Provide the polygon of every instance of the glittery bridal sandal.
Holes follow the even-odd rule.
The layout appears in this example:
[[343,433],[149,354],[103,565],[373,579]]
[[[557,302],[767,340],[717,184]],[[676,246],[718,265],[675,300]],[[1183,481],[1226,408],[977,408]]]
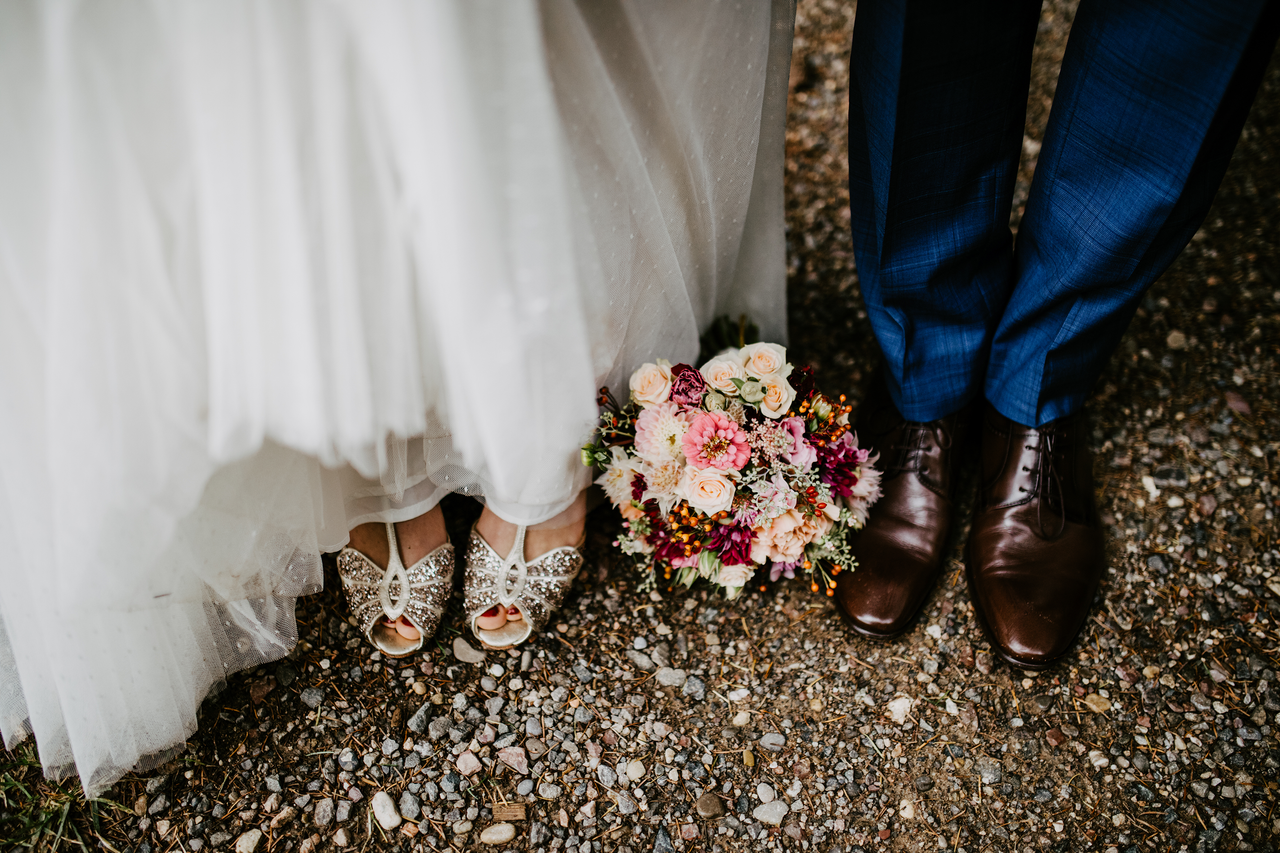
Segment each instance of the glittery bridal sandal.
[[393,658],[405,657],[420,650],[427,639],[434,635],[452,590],[455,561],[453,545],[445,542],[406,570],[401,557],[394,524],[386,523],[389,552],[387,569],[379,568],[368,556],[350,547],[342,549],[337,560],[338,569],[351,611],[367,640],[382,653]]
[[545,626],[551,615],[559,606],[583,563],[581,549],[584,539],[575,546],[556,547],[532,560],[524,560],[526,526],[517,526],[515,541],[507,558],[500,557],[473,526],[465,558],[464,605],[468,627],[485,648],[500,650],[519,645]]

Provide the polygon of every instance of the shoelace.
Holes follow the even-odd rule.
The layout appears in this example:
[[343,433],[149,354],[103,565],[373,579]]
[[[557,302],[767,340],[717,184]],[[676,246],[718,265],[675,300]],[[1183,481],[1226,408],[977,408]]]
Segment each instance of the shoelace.
[[[1033,474],[1033,487],[1030,491],[1031,497],[1042,499],[1037,501],[1037,525],[1042,538],[1051,541],[1060,536],[1066,529],[1065,494],[1062,484],[1062,479],[1053,460],[1055,455],[1056,433],[1052,431],[1039,431],[1040,442],[1035,445],[1024,445],[1024,449],[1036,451],[1036,459],[1034,471],[1026,466],[1021,467],[1023,471]],[[1056,492],[1059,519],[1057,528],[1052,534],[1048,533],[1043,516],[1044,503],[1051,501]],[[1029,492],[1025,487],[1019,487],[1021,492]],[[1045,488],[1046,484],[1050,484],[1051,492]]]

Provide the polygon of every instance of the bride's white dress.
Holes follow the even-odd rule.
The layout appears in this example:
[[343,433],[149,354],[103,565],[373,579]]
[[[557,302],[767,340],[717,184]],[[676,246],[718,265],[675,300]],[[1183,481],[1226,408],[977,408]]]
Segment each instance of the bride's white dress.
[[793,7],[788,0],[580,0],[311,0],[136,0],[124,3],[13,0],[0,4],[0,542],[0,728],[9,747],[32,732],[49,775],[77,772],[90,794],[185,742],[202,698],[230,672],[284,655],[294,642],[293,600],[321,586],[320,552],[338,549],[357,522],[413,518],[450,490],[482,495],[512,521],[548,518],[569,502],[589,478],[576,455],[595,418],[594,392],[656,356],[693,359],[699,328],[719,313],[752,315],[770,339],[784,338],[783,133]]

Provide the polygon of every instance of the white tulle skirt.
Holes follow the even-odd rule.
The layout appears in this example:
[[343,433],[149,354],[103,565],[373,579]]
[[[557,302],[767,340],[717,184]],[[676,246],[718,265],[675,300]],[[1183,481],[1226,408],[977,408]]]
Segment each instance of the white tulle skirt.
[[631,369],[658,356],[692,360],[700,328],[719,313],[749,313],[775,341],[785,336],[781,159],[793,8],[788,1],[394,0],[138,0],[115,3],[10,0],[0,5],[0,542],[0,728],[8,746],[34,733],[47,774],[77,773],[90,794],[185,742],[202,698],[230,672],[285,655],[294,642],[293,600],[321,587],[320,553],[341,547],[355,523],[414,518],[452,490],[481,495],[509,521],[533,523],[560,512],[589,480],[576,452],[591,430],[598,386],[622,387]]

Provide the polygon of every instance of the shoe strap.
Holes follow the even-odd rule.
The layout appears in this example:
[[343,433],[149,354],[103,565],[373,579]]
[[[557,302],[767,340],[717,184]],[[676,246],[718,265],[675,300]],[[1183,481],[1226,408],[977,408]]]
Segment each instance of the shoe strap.
[[[495,582],[495,590],[499,603],[506,608],[514,605],[523,593],[527,579],[528,567],[524,557],[525,542],[527,527],[519,524],[516,532],[515,541],[508,555],[503,560]],[[512,581],[511,574],[515,570],[514,589],[511,588]]]
[[[389,552],[387,567],[378,585],[379,601],[387,618],[391,621],[397,620],[404,612],[411,600],[412,591],[408,574],[399,553],[398,543],[393,523],[386,523]],[[399,581],[399,593],[395,601],[391,601],[390,592],[391,583]]]

